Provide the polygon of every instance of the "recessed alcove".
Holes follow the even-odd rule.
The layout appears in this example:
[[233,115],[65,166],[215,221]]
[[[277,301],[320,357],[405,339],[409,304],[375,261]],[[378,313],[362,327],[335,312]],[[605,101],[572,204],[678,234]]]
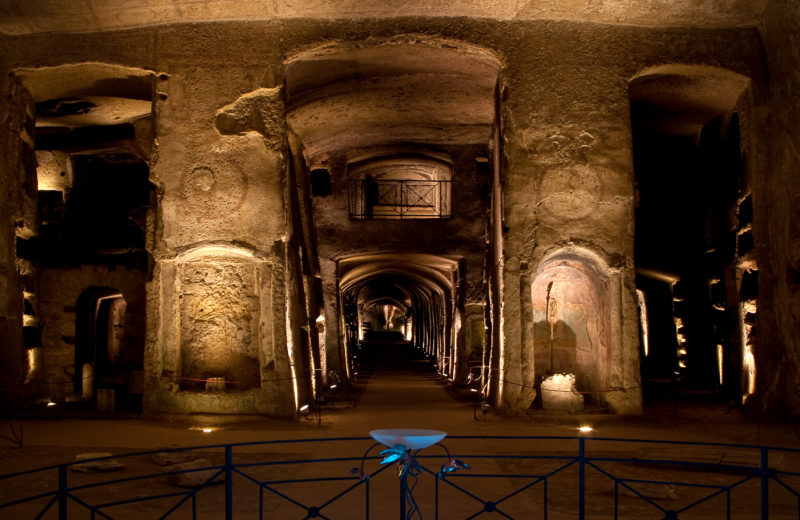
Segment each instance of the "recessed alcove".
[[260,307],[260,293],[257,280],[257,266],[253,259],[244,254],[228,253],[212,249],[204,254],[196,253],[179,262],[176,279],[176,289],[179,296],[178,310],[180,314],[179,383],[181,389],[192,391],[206,391],[208,379],[224,378],[226,391],[236,392],[258,387],[260,383],[260,368],[258,314]]
[[591,260],[572,253],[559,253],[541,264],[534,275],[531,287],[534,351],[537,379],[556,374],[574,374],[577,391],[586,392],[586,404],[601,404],[603,400],[598,397],[608,386],[610,327],[608,277],[601,273]]

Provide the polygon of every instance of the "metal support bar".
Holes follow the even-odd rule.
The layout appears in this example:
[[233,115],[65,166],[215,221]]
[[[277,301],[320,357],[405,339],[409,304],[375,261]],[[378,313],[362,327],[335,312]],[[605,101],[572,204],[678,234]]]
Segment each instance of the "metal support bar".
[[579,455],[578,459],[579,467],[579,519],[584,520],[585,516],[585,438],[579,438]]
[[58,520],[67,520],[68,485],[67,480],[67,465],[60,465],[58,468]]
[[400,478],[400,520],[406,520],[406,500],[408,491],[407,484],[407,475],[403,474]]
[[233,520],[233,484],[232,480],[233,474],[232,451],[232,445],[226,445],[225,448],[225,520]]
[[762,520],[769,520],[769,496],[768,483],[769,479],[768,462],[768,448],[762,446],[761,451],[761,516]]

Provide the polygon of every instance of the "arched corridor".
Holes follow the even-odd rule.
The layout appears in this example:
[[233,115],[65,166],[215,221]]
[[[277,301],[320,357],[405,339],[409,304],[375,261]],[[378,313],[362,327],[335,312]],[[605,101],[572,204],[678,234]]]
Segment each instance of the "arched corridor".
[[[0,336],[9,392],[0,391],[0,403],[93,401],[82,370],[126,367],[147,415],[221,414],[293,419],[333,390],[361,388],[367,404],[379,390],[390,405],[414,409],[399,388],[400,381],[434,382],[454,394],[474,391],[495,409],[514,415],[584,411],[643,414],[643,394],[700,393],[741,407],[797,409],[798,320],[799,268],[796,102],[798,52],[789,43],[797,11],[788,0],[499,2],[411,0],[390,8],[373,2],[279,1],[262,10],[257,2],[221,0],[213,8],[182,0],[118,12],[85,2],[77,10],[1,7],[0,137]],[[547,403],[545,391],[571,394],[570,405]],[[125,336],[117,339],[93,321],[122,328]],[[92,288],[109,288],[80,300]]]

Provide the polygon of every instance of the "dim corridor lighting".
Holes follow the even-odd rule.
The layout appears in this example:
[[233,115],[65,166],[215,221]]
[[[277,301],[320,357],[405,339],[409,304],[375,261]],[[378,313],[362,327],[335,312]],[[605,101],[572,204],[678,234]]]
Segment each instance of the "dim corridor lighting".
[[56,406],[56,403],[52,401],[49,401],[46,405],[47,407],[51,407]]
[[224,428],[216,426],[192,426],[188,430],[197,431],[203,434],[210,434],[219,431]]
[[577,429],[582,433],[589,433],[595,430],[591,426],[585,425],[583,426],[581,426]]

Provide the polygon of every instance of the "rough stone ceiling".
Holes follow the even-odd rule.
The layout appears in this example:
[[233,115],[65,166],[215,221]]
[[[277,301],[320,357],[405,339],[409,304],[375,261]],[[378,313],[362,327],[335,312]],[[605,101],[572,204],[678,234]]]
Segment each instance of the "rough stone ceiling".
[[677,65],[660,68],[652,73],[646,73],[630,82],[631,104],[638,128],[659,134],[697,136],[707,122],[730,113],[749,84],[749,80],[745,77],[728,71],[703,67]]
[[0,34],[16,35],[56,32],[79,32],[102,31],[176,23],[244,20],[251,21],[296,18],[388,18],[402,16],[463,16],[496,19],[540,19],[586,21],[602,23],[658,26],[736,26],[757,24],[768,0],[454,0],[286,0],[93,0],[75,1],[53,0],[0,0]]
[[439,292],[446,293],[452,289],[458,266],[458,258],[412,253],[399,253],[383,252],[358,255],[354,255],[340,260],[337,266],[341,290],[349,290],[350,287],[359,286],[378,276],[401,277],[432,287],[436,287]]
[[287,122],[302,142],[306,158],[310,160],[321,154],[383,146],[395,146],[407,144],[446,145],[488,142],[495,115],[495,89],[500,68],[500,60],[483,50],[460,44],[414,38],[410,40],[380,42],[376,45],[354,46],[331,45],[302,53],[286,61],[286,85],[288,101]]
[[75,128],[87,125],[114,125],[131,122],[138,119],[150,116],[153,104],[149,101],[115,97],[90,97],[80,98],[91,106],[79,113],[63,115],[45,116],[38,116],[36,122],[37,127],[64,127]]

